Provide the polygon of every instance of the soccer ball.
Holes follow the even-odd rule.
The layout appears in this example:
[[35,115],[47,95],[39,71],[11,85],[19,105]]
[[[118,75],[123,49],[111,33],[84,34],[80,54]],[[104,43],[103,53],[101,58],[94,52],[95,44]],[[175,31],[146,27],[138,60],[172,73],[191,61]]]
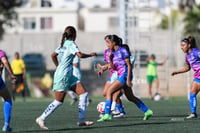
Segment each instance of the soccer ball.
[[154,97],[154,101],[160,101],[161,99],[161,95],[157,93]]
[[97,109],[98,113],[105,113],[105,102],[101,102],[97,105]]

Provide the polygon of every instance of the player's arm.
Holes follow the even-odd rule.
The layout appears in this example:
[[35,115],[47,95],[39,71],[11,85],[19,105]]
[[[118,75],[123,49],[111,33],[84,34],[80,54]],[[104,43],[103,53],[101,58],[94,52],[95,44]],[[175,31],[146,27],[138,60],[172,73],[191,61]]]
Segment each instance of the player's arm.
[[132,67],[130,62],[130,58],[126,58],[125,61],[128,67],[128,71],[127,80],[127,84],[130,88],[132,86],[131,79]]
[[76,55],[80,58],[86,58],[94,56],[96,56],[96,53],[95,52],[89,53],[91,54],[86,54],[81,52],[77,52]]
[[2,57],[1,60],[4,65],[8,71],[12,79],[16,79],[16,78],[13,73],[10,65],[6,57]]
[[58,58],[57,60],[58,53],[54,52],[53,52],[51,56],[52,59],[54,64],[55,64],[56,68],[58,65]]
[[102,75],[104,71],[108,70],[110,68],[110,64],[108,64],[102,65],[98,63],[97,66],[98,67],[102,70],[98,71],[98,75],[101,76]]
[[187,65],[183,68],[177,71],[172,72],[171,75],[173,76],[177,74],[188,72],[191,68],[189,64],[185,64]]

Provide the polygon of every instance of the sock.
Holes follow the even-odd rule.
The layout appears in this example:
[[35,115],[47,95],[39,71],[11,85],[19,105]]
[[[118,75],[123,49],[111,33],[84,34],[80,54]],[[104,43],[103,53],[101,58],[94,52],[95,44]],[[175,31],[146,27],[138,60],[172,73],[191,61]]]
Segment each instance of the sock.
[[147,112],[148,111],[148,107],[140,100],[138,100],[138,102],[136,104],[139,109],[144,112]]
[[9,126],[10,121],[11,117],[12,105],[12,100],[5,100],[4,105],[4,115],[5,121],[4,126]]
[[105,107],[105,114],[110,114],[111,110],[110,111],[112,102],[111,100],[106,100]]
[[68,93],[72,99],[76,99],[76,96],[74,92],[70,90],[69,89]]
[[79,100],[79,117],[78,120],[79,118],[78,122],[81,123],[85,121],[85,115],[87,102],[88,92],[84,92],[86,93],[80,95]]
[[41,119],[45,120],[48,116],[52,114],[61,104],[62,106],[62,102],[60,102],[56,100],[53,101],[53,102],[49,104],[47,108],[45,110],[40,117],[41,117]]
[[125,114],[125,112],[122,104],[117,104],[116,107],[119,112]]
[[196,113],[196,109],[197,101],[196,94],[194,94],[190,93],[190,108],[192,113]]
[[114,101],[112,101],[111,107],[111,111],[114,111],[116,107],[116,102]]

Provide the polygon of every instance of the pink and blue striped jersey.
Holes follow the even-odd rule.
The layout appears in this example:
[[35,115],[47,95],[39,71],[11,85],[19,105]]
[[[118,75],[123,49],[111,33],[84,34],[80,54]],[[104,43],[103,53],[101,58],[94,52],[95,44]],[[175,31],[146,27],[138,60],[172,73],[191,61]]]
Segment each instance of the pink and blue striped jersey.
[[191,52],[187,54],[186,55],[186,63],[193,69],[195,73],[194,74],[194,78],[200,79],[200,50],[196,48],[192,48]]

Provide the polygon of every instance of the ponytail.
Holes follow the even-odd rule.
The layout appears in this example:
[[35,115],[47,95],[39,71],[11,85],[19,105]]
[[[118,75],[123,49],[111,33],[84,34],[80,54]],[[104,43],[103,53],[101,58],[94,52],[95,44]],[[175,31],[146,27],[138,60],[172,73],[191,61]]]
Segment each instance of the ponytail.
[[76,30],[73,26],[69,26],[67,27],[66,27],[62,36],[61,43],[61,47],[63,47],[63,45],[66,39],[73,40],[75,40],[76,36]]
[[191,46],[191,48],[197,48],[196,41],[194,37],[192,36],[190,36],[188,37],[189,43]]

